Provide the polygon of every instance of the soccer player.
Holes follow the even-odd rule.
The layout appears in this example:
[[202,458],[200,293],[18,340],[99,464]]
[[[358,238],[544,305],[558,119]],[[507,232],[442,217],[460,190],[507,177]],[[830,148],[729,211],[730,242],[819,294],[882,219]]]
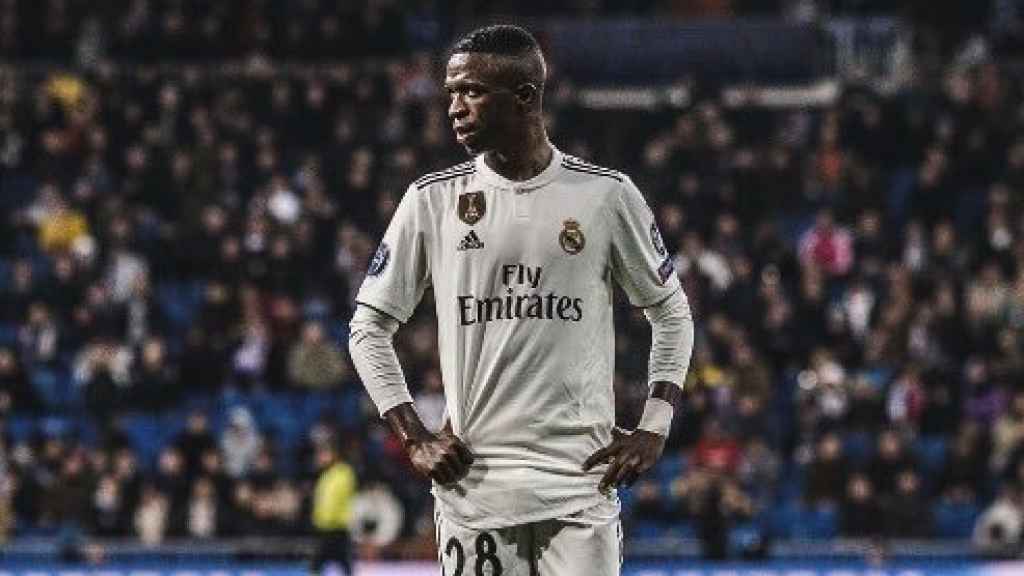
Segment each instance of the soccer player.
[[[627,175],[563,154],[548,141],[541,109],[547,67],[535,38],[520,27],[501,25],[478,29],[454,43],[447,65],[445,83],[455,136],[474,159],[418,179],[406,191],[371,263],[351,323],[350,349],[359,374],[380,413],[404,443],[414,469],[432,478],[440,560],[445,575],[598,576],[620,574],[621,534],[616,486],[631,483],[660,457],[689,362],[694,332],[689,308],[648,205]],[[438,433],[426,430],[415,410],[391,341],[401,322],[408,321],[428,285],[434,289],[447,422]],[[650,394],[637,430],[613,435],[613,288],[620,284],[632,304],[643,309],[653,328],[649,370]]]

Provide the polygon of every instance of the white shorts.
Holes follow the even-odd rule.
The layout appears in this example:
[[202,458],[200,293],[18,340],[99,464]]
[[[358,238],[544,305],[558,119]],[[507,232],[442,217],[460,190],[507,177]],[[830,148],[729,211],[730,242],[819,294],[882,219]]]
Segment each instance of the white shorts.
[[603,524],[595,524],[585,519],[582,512],[559,518],[524,525],[488,530],[471,529],[454,523],[436,511],[435,518],[439,558],[443,576],[619,576],[622,562],[622,534],[620,521],[616,519]]

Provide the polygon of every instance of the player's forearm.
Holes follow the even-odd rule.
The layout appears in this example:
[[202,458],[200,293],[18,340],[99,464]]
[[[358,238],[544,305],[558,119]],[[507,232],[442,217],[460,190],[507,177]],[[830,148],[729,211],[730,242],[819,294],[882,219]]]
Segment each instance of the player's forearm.
[[645,310],[645,314],[652,326],[652,344],[649,367],[650,393],[638,428],[664,436],[668,435],[675,406],[680,398],[693,347],[693,321],[685,294],[680,290],[659,304]]
[[409,403],[411,408],[412,399],[393,345],[392,339],[400,324],[397,320],[366,306],[359,305],[350,323],[349,350],[356,369],[368,393],[382,416],[398,405]]
[[[685,294],[680,290],[660,303],[644,310],[645,315],[652,326],[652,342],[649,363],[649,380],[652,384],[652,397],[660,397],[665,400],[670,401],[677,399],[688,371],[694,340],[694,327],[691,311]],[[675,384],[675,390],[667,384]]]

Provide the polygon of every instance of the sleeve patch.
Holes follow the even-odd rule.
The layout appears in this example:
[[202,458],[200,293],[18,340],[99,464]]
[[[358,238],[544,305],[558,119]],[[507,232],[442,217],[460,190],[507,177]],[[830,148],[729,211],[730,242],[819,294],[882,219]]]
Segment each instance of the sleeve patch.
[[650,236],[652,244],[656,251],[661,256],[666,256],[667,251],[662,237],[656,223],[652,222],[650,229]]
[[390,260],[390,249],[387,243],[382,241],[372,259],[369,266],[367,274],[370,276],[377,276],[383,272],[387,266]]
[[666,256],[658,269],[658,274],[662,285],[664,285],[669,278],[675,271],[674,264],[674,259],[670,256]]

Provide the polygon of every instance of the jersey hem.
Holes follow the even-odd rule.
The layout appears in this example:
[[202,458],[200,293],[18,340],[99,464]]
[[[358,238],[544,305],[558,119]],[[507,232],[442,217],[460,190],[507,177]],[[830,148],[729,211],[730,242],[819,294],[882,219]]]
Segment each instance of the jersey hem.
[[593,509],[605,503],[609,503],[615,507],[614,517],[618,517],[621,513],[621,504],[616,494],[615,499],[610,502],[599,497],[569,501],[566,505],[558,507],[547,507],[530,514],[525,514],[495,522],[478,521],[468,520],[456,513],[447,506],[444,500],[437,495],[436,491],[432,489],[435,502],[435,509],[445,520],[461,527],[476,530],[493,530],[518,526],[550,520],[555,520]]

